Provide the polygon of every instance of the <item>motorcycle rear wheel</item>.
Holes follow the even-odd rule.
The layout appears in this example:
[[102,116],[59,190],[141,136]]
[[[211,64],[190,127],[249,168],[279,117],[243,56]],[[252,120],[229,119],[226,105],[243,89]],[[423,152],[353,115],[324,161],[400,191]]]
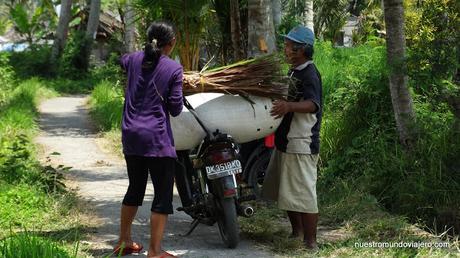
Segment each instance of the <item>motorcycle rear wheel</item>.
[[217,201],[219,206],[219,210],[220,216],[218,216],[217,220],[220,234],[225,245],[229,248],[234,248],[238,245],[239,241],[239,224],[237,219],[236,204],[234,198],[224,198]]

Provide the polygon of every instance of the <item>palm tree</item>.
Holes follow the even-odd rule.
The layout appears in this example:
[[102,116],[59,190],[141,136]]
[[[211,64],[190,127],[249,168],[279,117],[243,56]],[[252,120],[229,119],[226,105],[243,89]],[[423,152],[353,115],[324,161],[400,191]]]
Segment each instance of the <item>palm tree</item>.
[[349,4],[349,0],[315,0],[314,10],[315,16],[314,22],[314,26],[316,29],[316,34],[325,38],[329,40],[334,40],[339,32],[345,24],[347,19],[349,16],[348,8]]
[[272,7],[273,19],[274,25],[276,30],[281,23],[282,19],[282,13],[281,0],[272,0]]
[[211,1],[205,0],[138,0],[137,3],[139,9],[147,9],[153,14],[157,14],[159,17],[154,18],[162,18],[173,22],[177,29],[177,46],[175,51],[177,51],[185,71],[196,70],[199,68],[199,64],[200,42],[203,37],[206,19],[211,12],[210,11]]
[[241,60],[245,58],[245,55],[242,42],[240,13],[239,8],[239,1],[237,0],[230,0],[230,10],[231,32],[231,37],[234,56],[235,61]]
[[54,29],[56,15],[53,4],[50,0],[30,1],[26,1],[12,1],[8,5],[10,18],[15,30],[20,34],[25,37],[30,46],[34,45],[35,41],[40,39]]
[[60,56],[65,46],[68,32],[69,23],[71,19],[71,12],[72,0],[61,0],[60,15],[55,37],[53,44],[51,56],[51,64],[55,64],[57,60]]
[[[88,20],[86,32],[86,37],[87,37],[94,40],[96,36],[97,29],[99,24],[100,11],[101,7],[101,0],[91,0],[89,17]],[[92,40],[91,43],[89,44],[92,44]]]
[[273,15],[271,7],[271,0],[248,0],[248,56],[253,57],[268,53],[276,52],[275,37],[275,33],[273,19]]
[[89,67],[89,63],[93,42],[95,40],[98,26],[99,26],[99,22],[101,5],[101,0],[91,0],[90,7],[90,11],[86,30],[85,35],[85,43],[82,49],[82,54],[84,58],[83,60],[82,69],[86,71]]
[[386,27],[387,60],[390,70],[389,84],[393,108],[397,127],[401,143],[405,146],[409,148],[413,145],[415,136],[414,129],[415,113],[414,115],[413,103],[407,83],[407,68],[405,58],[406,57],[405,50],[404,15],[403,0],[384,0],[384,15]]
[[125,48],[126,52],[131,52],[135,51],[135,35],[136,31],[135,22],[135,13],[134,9],[132,5],[132,0],[127,0],[126,3],[126,8],[124,20],[124,32],[125,32],[124,36]]
[[304,17],[304,25],[308,28],[312,30],[314,33],[314,13],[313,4],[313,0],[306,0],[304,8],[303,19]]

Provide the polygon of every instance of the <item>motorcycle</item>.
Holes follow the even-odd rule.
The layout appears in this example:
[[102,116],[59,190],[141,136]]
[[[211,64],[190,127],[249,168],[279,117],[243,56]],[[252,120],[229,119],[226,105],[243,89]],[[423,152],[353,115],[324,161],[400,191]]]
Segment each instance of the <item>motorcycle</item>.
[[185,101],[185,105],[195,117],[200,125],[206,131],[206,136],[201,143],[196,149],[189,151],[177,151],[178,159],[175,177],[177,189],[181,200],[182,206],[176,210],[183,211],[194,219],[189,230],[184,236],[189,236],[200,223],[211,226],[217,223],[221,237],[225,245],[230,248],[234,248],[238,245],[239,239],[239,224],[237,218],[238,215],[248,217],[253,216],[254,210],[250,205],[241,204],[244,202],[255,199],[255,195],[246,194],[245,187],[238,184],[237,177],[243,170],[239,155],[239,145],[234,141],[230,135],[216,131],[211,133],[202,122],[194,110],[189,103]]

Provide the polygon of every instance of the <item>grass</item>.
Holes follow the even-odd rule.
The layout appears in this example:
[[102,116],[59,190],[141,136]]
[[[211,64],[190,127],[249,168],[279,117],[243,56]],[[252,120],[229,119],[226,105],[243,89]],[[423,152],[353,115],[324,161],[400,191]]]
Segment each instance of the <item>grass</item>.
[[[47,87],[47,82],[42,79],[34,78],[22,81],[8,81],[7,84],[0,85],[2,89],[10,89],[9,93],[0,104],[0,203],[0,257],[76,257],[74,248],[79,239],[83,236],[85,227],[80,220],[82,215],[82,209],[74,192],[63,188],[61,174],[65,173],[65,169],[42,166],[38,161],[36,155],[37,149],[32,140],[38,131],[36,120],[38,115],[37,106],[42,99],[59,95],[56,91]],[[31,230],[25,233],[25,229]]]
[[19,234],[12,234],[8,237],[0,241],[0,257],[9,258],[42,258],[46,257],[61,258],[66,258],[77,257],[78,253],[78,243],[70,250],[67,248],[62,247],[62,244],[43,237],[37,236],[32,233],[28,232],[24,232]]
[[108,81],[103,81],[96,86],[92,92],[89,104],[91,108],[91,113],[97,124],[102,131],[109,131],[113,129],[120,128],[122,115],[123,105],[124,95],[123,97],[122,87],[118,84],[113,84]]
[[124,99],[122,87],[119,83],[112,83],[109,81],[103,81],[97,84],[91,94],[89,103],[91,112],[90,113],[92,117],[95,121],[99,128],[103,133],[103,137],[104,139],[103,144],[109,151],[113,152],[122,157],[121,134],[121,122],[123,107],[123,103]]
[[[320,224],[318,233],[319,251],[314,253],[304,248],[301,241],[289,238],[290,226],[286,215],[273,205],[260,202],[255,204],[256,212],[252,218],[241,218],[240,223],[242,234],[264,246],[279,255],[287,257],[428,257],[458,257],[460,253],[460,242],[456,239],[446,239],[425,232],[408,223],[404,217],[390,214],[386,212],[381,208],[373,197],[357,192],[350,192],[346,195],[347,190],[334,190],[345,194],[339,199],[332,200],[328,197],[335,195],[326,189],[319,189],[320,205]],[[362,247],[358,245],[371,242],[403,243],[417,242],[430,243],[449,242],[449,248],[382,248]]]

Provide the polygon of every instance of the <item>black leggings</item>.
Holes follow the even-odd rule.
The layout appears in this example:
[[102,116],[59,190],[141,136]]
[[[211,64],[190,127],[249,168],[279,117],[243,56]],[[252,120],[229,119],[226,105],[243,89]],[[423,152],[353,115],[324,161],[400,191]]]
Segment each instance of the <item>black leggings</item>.
[[173,209],[172,204],[174,179],[175,159],[167,157],[148,157],[125,155],[125,159],[127,164],[127,169],[129,180],[129,184],[128,189],[123,200],[123,204],[129,206],[141,206],[144,198],[149,172],[154,186],[154,199],[152,203],[151,211],[156,213],[167,214],[173,214]]

